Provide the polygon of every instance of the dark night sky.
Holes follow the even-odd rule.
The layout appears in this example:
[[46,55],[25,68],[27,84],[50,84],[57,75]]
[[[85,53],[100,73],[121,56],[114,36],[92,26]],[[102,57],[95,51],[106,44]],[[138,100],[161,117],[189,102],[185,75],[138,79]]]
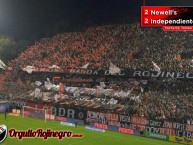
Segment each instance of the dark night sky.
[[[139,19],[140,11],[140,7],[142,4],[142,0],[0,0],[0,34],[13,36],[17,40],[24,39],[29,40],[33,40],[38,39],[42,37],[48,37],[56,33],[61,32],[70,31],[74,31],[79,30],[76,28],[84,28],[88,26],[95,25],[116,24],[127,23],[131,23]],[[181,5],[185,5],[189,6],[193,5],[193,0],[146,0],[146,5],[170,5],[174,6]],[[63,29],[60,31],[56,30],[56,25],[61,24],[59,23],[68,25],[67,29]]]

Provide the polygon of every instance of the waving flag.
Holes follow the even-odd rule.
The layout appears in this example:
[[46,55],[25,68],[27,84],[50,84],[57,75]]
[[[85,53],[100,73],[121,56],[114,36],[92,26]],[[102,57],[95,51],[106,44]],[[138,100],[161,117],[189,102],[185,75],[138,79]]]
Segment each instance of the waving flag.
[[0,60],[0,68],[5,69],[7,66],[2,62],[4,61]]
[[193,59],[191,59],[189,64],[192,68],[193,66]]
[[26,71],[31,74],[35,68],[36,67],[30,66],[26,66],[28,67],[22,69],[25,71]]
[[147,83],[147,80],[141,80],[140,82],[144,85],[148,84]]
[[106,86],[104,82],[100,82],[100,86],[103,88],[107,87]]
[[38,88],[36,88],[34,92],[35,98],[39,98],[40,96],[41,90]]
[[112,74],[116,74],[120,72],[122,70],[120,68],[116,66],[111,62],[110,63],[109,72]]
[[64,87],[64,83],[60,83],[59,85],[59,89],[61,93],[64,93],[65,88]]
[[59,69],[61,68],[56,65],[52,65],[54,66],[50,66],[49,69]]
[[141,93],[145,92],[144,91],[144,90],[141,86]]
[[40,81],[36,81],[35,84],[35,85],[40,86],[42,83]]
[[53,87],[53,84],[51,83],[49,78],[48,77],[46,82],[45,80],[44,83],[45,87],[49,90]]
[[155,63],[152,61],[154,70],[158,72],[161,72],[161,70],[159,66]]
[[89,64],[90,63],[88,63],[83,66],[78,68],[86,69],[87,69],[87,68]]

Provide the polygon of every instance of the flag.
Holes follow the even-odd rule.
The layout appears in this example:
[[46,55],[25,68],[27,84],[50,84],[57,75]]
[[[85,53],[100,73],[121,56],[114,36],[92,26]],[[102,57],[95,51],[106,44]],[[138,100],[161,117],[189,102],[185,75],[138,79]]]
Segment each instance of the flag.
[[140,82],[144,85],[148,84],[147,83],[147,80],[141,80]]
[[128,97],[131,92],[131,90],[128,90],[125,95],[125,97]]
[[189,64],[192,68],[193,66],[193,59],[191,59]]
[[35,84],[35,85],[40,86],[42,83],[40,81],[36,81]]
[[181,68],[183,68],[183,67],[182,63],[180,63],[177,65]]
[[7,67],[0,58],[0,68],[4,69],[4,71],[6,67]]
[[133,59],[133,54],[131,52],[129,55],[129,60],[132,61]]
[[25,71],[26,71],[31,74],[35,68],[36,67],[30,66],[26,66],[28,67],[21,69]]
[[35,98],[39,98],[40,96],[41,90],[38,88],[36,88],[34,92]]
[[60,87],[59,89],[59,85],[57,85],[53,84],[51,89],[53,89],[55,91],[59,91]]
[[140,103],[141,102],[140,97],[139,95],[134,98],[134,100],[138,103]]
[[104,82],[100,82],[100,86],[101,88],[105,88],[106,86]]
[[46,79],[48,80],[44,82],[46,88],[49,90],[53,87],[52,83],[51,83],[49,78]]
[[58,98],[59,98],[57,94],[55,95],[54,96],[55,102],[58,102]]
[[111,74],[115,74],[120,72],[122,70],[120,68],[116,66],[111,62],[110,63],[109,71]]
[[83,66],[78,68],[86,69],[87,69],[87,68],[89,64],[90,63],[88,63]]
[[177,56],[177,60],[181,60],[181,55],[179,53]]
[[141,86],[141,93],[145,92],[144,91],[144,90]]
[[161,70],[159,66],[155,63],[152,61],[154,70],[158,72],[162,71]]
[[107,104],[113,105],[115,102],[114,98],[111,98],[109,102]]
[[59,89],[61,93],[64,93],[65,87],[64,89],[64,84],[62,83],[59,84]]
[[49,69],[59,69],[61,68],[56,65],[52,65],[54,66],[50,66]]

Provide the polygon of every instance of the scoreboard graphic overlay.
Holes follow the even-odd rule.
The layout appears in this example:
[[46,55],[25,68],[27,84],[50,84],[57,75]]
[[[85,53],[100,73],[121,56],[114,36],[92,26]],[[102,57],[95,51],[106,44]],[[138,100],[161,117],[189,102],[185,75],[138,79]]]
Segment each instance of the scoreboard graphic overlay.
[[193,31],[193,7],[183,7],[161,6],[142,6],[141,9],[141,26],[144,27],[162,27],[163,30],[168,31]]

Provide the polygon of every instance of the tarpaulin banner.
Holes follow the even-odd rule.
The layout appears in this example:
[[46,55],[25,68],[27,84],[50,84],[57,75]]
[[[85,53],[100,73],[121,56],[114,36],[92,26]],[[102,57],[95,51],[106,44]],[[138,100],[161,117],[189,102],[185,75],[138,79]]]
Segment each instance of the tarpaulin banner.
[[97,122],[99,122],[103,124],[114,126],[128,128],[126,127],[130,127],[130,116],[116,114],[110,113],[97,112],[93,111],[88,111],[87,114],[87,118],[93,119]]
[[69,120],[65,117],[56,116],[55,119],[58,121],[67,122]]
[[89,126],[86,126],[85,129],[98,132],[105,132],[105,130],[103,129],[94,128]]
[[162,140],[169,141],[169,135],[167,135],[155,133],[148,132],[144,131],[143,134],[143,136],[150,138],[153,138]]
[[[32,108],[25,108],[25,111],[36,112],[44,111],[45,110],[49,110],[49,112],[47,113],[49,113],[56,116],[61,117],[73,118],[74,119],[86,120],[87,116],[87,111],[82,109],[78,107],[74,108],[76,107],[70,107],[66,105],[59,105],[55,104],[57,105],[45,104],[38,104],[30,102],[28,102],[27,101],[26,106],[30,106]],[[42,109],[42,111],[41,110],[38,109]]]
[[104,124],[96,123],[94,123],[94,127],[97,128],[108,130],[108,125]]
[[75,119],[71,118],[69,118],[68,117],[67,122],[74,123],[74,125],[76,120],[78,123],[78,124],[83,125],[84,125],[84,120]]
[[184,130],[176,130],[175,135],[176,136],[182,136],[188,138],[193,139],[193,132],[188,132]]
[[97,112],[91,111],[87,111],[87,118],[93,119],[98,122],[101,122],[103,124],[107,124],[109,121],[114,122],[112,121],[117,122],[118,122],[118,114],[109,113]]
[[147,125],[148,123],[148,119],[144,117],[142,117],[132,116],[131,118],[131,122],[132,124],[143,125]]
[[120,127],[119,129],[119,133],[120,132],[128,134],[134,135],[134,130],[133,129],[123,128]]
[[96,123],[92,124],[94,123],[90,123],[90,127],[98,128],[101,129],[114,131],[123,133],[128,134],[135,135],[133,134],[140,135],[140,132],[136,130],[136,131],[132,129],[127,128],[123,128],[119,127],[119,128],[115,126],[108,125],[104,124]]
[[169,136],[169,141],[170,141],[183,144],[189,145],[193,145],[193,139],[189,139],[184,137],[173,136]]
[[118,132],[119,128],[120,127],[109,125],[108,126],[108,130]]
[[71,118],[75,119],[86,120],[87,116],[87,111],[78,107],[74,108],[76,107],[70,107],[66,105],[59,105],[55,107],[53,107],[53,109],[57,109],[52,112],[57,116]]
[[131,117],[127,115],[121,115],[120,113],[119,118],[120,126],[118,127],[121,127],[126,128],[131,126]]
[[77,126],[75,124],[67,122],[62,122],[61,120],[61,125],[74,127]]
[[125,77],[129,77],[146,78],[169,78],[186,79],[193,79],[193,73],[189,72],[172,72],[164,71],[158,72],[154,71],[142,70],[138,70],[134,71],[130,69],[121,70],[119,73],[115,74],[112,74],[108,71],[110,70],[98,70],[80,69],[68,69],[66,68],[62,69],[57,69],[51,70],[47,68],[37,68],[33,71],[32,75],[35,74],[43,72],[46,73],[52,73],[52,74],[60,72],[60,73],[67,74],[87,75],[92,76],[110,76]]
[[156,127],[163,127],[164,121],[160,120],[156,120],[148,119],[147,125],[149,126]]
[[192,125],[188,124],[186,126],[186,131],[189,132],[193,132],[193,123]]
[[175,129],[167,128],[156,127],[150,126],[145,126],[145,130],[144,131],[155,133],[164,134],[171,135],[175,135],[175,131],[177,131]]

